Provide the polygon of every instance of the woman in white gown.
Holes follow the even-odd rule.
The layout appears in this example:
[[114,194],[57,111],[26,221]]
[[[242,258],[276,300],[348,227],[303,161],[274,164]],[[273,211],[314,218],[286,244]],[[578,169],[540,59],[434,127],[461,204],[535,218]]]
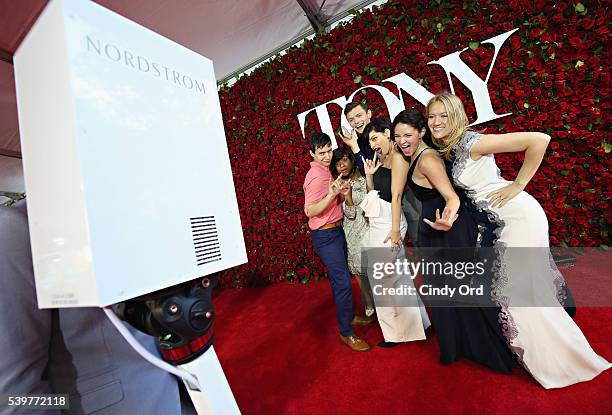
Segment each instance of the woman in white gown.
[[[547,218],[542,208],[534,198],[523,190],[538,169],[550,140],[547,134],[526,132],[494,135],[484,135],[467,130],[468,120],[461,100],[453,94],[443,93],[433,97],[427,105],[428,121],[434,140],[449,163],[455,185],[466,190],[472,213],[490,235],[482,235],[482,241],[490,241],[498,260],[492,271],[491,299],[500,309],[499,317],[507,343],[525,369],[545,388],[558,388],[589,380],[611,367],[610,363],[595,353],[579,328],[563,307],[566,296],[566,287],[562,276],[548,253],[549,242]],[[503,179],[495,162],[494,153],[525,152],[525,160],[514,182]]]
[[[369,221],[369,230],[364,241],[370,283],[374,291],[374,299],[378,319],[385,341],[378,344],[382,347],[392,347],[398,343],[426,339],[425,331],[431,324],[425,308],[419,295],[381,295],[376,286],[387,288],[400,288],[405,285],[415,288],[411,276],[392,273],[379,280],[372,279],[374,263],[391,264],[398,260],[402,261],[405,257],[404,249],[395,249],[390,239],[392,224],[392,210],[391,199],[392,195],[391,166],[394,155],[401,156],[394,147],[391,136],[391,124],[388,120],[374,119],[366,126],[364,133],[375,153],[374,160],[365,160],[366,185],[368,193],[360,205]],[[407,230],[407,221],[402,213],[400,224],[400,234],[403,239]]]

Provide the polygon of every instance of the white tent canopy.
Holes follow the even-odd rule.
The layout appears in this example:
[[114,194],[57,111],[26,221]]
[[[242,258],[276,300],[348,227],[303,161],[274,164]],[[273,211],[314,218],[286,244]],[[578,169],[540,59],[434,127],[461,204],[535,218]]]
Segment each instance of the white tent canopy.
[[[176,42],[213,60],[215,67],[216,78],[220,81],[226,80],[275,54],[303,38],[369,4],[375,0],[128,0],[96,0],[102,5]],[[1,0],[0,7],[0,191],[15,191],[23,189],[15,189],[15,169],[21,170],[21,163],[15,163],[15,158],[20,158],[20,148],[12,60],[12,56],[46,4],[48,0]],[[53,105],[53,97],[41,97]]]

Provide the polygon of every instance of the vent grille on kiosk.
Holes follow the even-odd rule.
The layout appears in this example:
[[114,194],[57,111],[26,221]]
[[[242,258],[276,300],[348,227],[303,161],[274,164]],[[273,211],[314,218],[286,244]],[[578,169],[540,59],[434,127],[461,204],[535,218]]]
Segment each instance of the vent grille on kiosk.
[[196,217],[190,218],[191,227],[195,251],[196,261],[198,266],[208,263],[221,260],[220,243],[219,245],[218,232],[214,216],[205,216],[203,217]]

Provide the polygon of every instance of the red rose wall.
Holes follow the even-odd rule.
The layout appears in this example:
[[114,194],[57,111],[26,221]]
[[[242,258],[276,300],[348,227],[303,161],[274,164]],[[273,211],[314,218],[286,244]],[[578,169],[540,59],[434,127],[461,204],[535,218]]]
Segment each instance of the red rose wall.
[[[404,71],[432,93],[450,89],[444,70],[439,65],[426,65],[431,61],[467,47],[461,57],[481,78],[485,78],[493,56],[493,47],[479,42],[515,28],[519,29],[503,45],[492,71],[488,84],[494,112],[513,114],[476,127],[485,132],[544,131],[553,137],[540,169],[526,190],[536,197],[546,211],[549,220],[551,245],[596,246],[608,244],[609,202],[611,180],[608,164],[612,142],[608,132],[610,128],[609,12],[605,2],[501,1],[496,2],[442,1],[419,2],[391,0],[380,8],[359,14],[350,22],[288,51],[232,85],[219,89],[236,190],[249,260],[245,265],[225,271],[221,279],[225,286],[247,286],[279,281],[307,282],[325,276],[325,271],[311,245],[307,219],[303,210],[303,180],[311,161],[306,140],[302,137],[297,114],[343,95],[348,96],[360,86],[380,83],[384,79]],[[497,156],[503,177],[512,179],[516,174],[523,158],[518,154]],[[358,97],[368,102],[376,116],[388,116],[382,100],[374,90]],[[455,91],[465,102],[471,121],[476,118],[469,92],[454,78]],[[329,110],[334,128],[340,127],[341,108],[331,104]],[[320,128],[314,111],[307,118],[306,136]],[[406,94],[406,107],[425,108]]]

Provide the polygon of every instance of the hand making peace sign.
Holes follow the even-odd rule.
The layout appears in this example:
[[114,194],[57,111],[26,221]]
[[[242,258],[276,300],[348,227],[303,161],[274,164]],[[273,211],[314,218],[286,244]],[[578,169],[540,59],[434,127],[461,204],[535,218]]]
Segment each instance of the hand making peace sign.
[[356,130],[352,129],[350,132],[344,127],[342,127],[342,133],[340,134],[339,135],[343,141],[354,153],[359,152],[358,138]]

